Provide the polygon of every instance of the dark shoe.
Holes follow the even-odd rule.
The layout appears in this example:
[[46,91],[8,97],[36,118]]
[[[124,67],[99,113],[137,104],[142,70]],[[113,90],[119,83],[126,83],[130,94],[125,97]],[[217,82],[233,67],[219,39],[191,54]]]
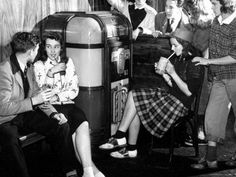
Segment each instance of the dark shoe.
[[236,152],[230,159],[230,160],[225,163],[226,165],[232,167],[236,167]]
[[127,142],[125,137],[123,138],[118,139],[113,137],[111,137],[107,142],[99,146],[100,149],[105,150],[111,150],[118,147],[122,147],[126,146],[126,142]]
[[112,157],[121,159],[128,158],[136,158],[137,156],[137,150],[130,151],[125,148],[122,148],[121,150],[110,153],[110,154]]
[[208,169],[214,169],[218,168],[218,165],[217,161],[208,161],[203,158],[202,159],[201,158],[197,164],[193,164],[192,163],[191,168],[198,170],[202,170],[210,168]]
[[184,143],[185,145],[189,146],[193,146],[193,141],[191,136],[189,135],[187,136],[186,137]]

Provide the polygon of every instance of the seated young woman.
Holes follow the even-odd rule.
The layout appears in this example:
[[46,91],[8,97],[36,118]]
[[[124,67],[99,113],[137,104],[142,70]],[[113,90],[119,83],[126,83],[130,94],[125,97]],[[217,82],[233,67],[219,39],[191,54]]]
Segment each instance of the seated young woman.
[[[75,67],[71,58],[63,56],[62,47],[63,42],[60,33],[54,32],[48,32],[43,35],[43,41],[44,53],[42,57],[34,64],[34,69],[36,80],[40,88],[48,87],[52,88],[54,92],[54,96],[51,98],[50,102],[57,110],[65,115],[67,119],[69,124],[72,137],[72,141],[74,146],[75,154],[78,160],[82,164],[83,170],[83,177],[104,177],[104,175],[100,172],[92,161],[89,128],[89,124],[83,111],[75,105],[73,99],[78,95],[79,91],[79,82],[78,77],[75,71]],[[69,175],[77,177],[76,171]],[[58,120],[59,122],[62,120]]]
[[[156,88],[143,88],[131,90],[129,93],[121,122],[116,133],[105,143],[99,146],[100,149],[109,150],[119,147],[123,147],[119,150],[111,153],[110,155],[115,158],[133,158],[137,156],[137,144],[136,146],[141,122],[147,130],[153,135],[160,138],[166,133],[173,123],[177,121],[180,118],[186,115],[191,106],[194,97],[197,93],[201,85],[203,70],[202,66],[197,66],[190,60],[195,56],[201,56],[200,51],[194,48],[190,43],[193,34],[189,31],[176,30],[176,31],[170,41],[173,50],[175,54],[167,63],[164,73],[160,73],[169,85],[168,89]],[[126,139],[126,133],[128,130],[128,143]],[[155,70],[160,74],[156,67]]]

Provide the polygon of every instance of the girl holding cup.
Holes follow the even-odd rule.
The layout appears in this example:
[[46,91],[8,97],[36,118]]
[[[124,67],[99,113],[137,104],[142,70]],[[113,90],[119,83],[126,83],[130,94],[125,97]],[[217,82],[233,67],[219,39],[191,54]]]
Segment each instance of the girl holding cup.
[[[191,38],[191,32],[187,31],[182,31],[179,29],[177,33],[174,33],[174,37],[170,39],[171,46],[175,54],[171,59],[166,62],[166,66],[164,71],[160,73],[164,78],[168,77],[170,83],[168,89],[158,88],[142,88],[131,90],[128,95],[128,97],[122,119],[117,131],[116,134],[103,144],[99,146],[100,149],[109,150],[119,147],[122,149],[110,153],[111,156],[115,158],[133,158],[137,156],[137,145],[136,145],[141,122],[147,130],[153,135],[160,138],[166,133],[173,123],[181,117],[185,116],[190,108],[194,97],[197,93],[200,87],[203,72],[203,68],[195,65],[191,60],[194,56],[198,56],[201,54],[190,44]],[[128,143],[126,137],[126,132],[129,131]]]

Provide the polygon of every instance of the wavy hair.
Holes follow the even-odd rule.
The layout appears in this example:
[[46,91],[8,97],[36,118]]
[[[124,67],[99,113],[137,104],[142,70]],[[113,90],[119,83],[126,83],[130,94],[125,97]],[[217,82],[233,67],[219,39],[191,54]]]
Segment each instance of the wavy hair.
[[214,12],[212,9],[212,4],[210,0],[185,0],[184,4],[184,8],[187,10],[190,15],[191,16],[190,21],[194,26],[202,28],[207,28],[211,25],[213,20],[215,16]]
[[222,13],[230,13],[230,14],[234,12],[236,8],[236,1],[234,0],[218,0],[222,6],[221,5],[221,9],[220,9]]
[[66,64],[68,61],[68,57],[66,57],[65,53],[63,49],[64,49],[64,44],[62,36],[59,32],[54,32],[51,31],[43,33],[42,38],[42,46],[41,44],[42,51],[42,55],[39,60],[44,61],[46,61],[48,57],[46,52],[45,50],[46,44],[46,40],[48,39],[52,39],[58,41],[61,45],[60,58],[61,56],[61,62],[65,62]]

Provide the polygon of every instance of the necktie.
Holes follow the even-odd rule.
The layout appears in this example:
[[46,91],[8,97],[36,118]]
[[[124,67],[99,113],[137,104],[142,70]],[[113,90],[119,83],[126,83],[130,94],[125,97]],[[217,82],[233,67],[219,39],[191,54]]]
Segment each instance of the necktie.
[[173,24],[174,20],[172,19],[173,20],[169,19],[167,21],[167,25],[166,32],[169,33],[173,32]]
[[21,72],[22,74],[21,73],[23,82],[24,93],[24,97],[26,98],[28,94],[29,88],[29,83],[27,77],[27,65],[24,70],[24,72]]

